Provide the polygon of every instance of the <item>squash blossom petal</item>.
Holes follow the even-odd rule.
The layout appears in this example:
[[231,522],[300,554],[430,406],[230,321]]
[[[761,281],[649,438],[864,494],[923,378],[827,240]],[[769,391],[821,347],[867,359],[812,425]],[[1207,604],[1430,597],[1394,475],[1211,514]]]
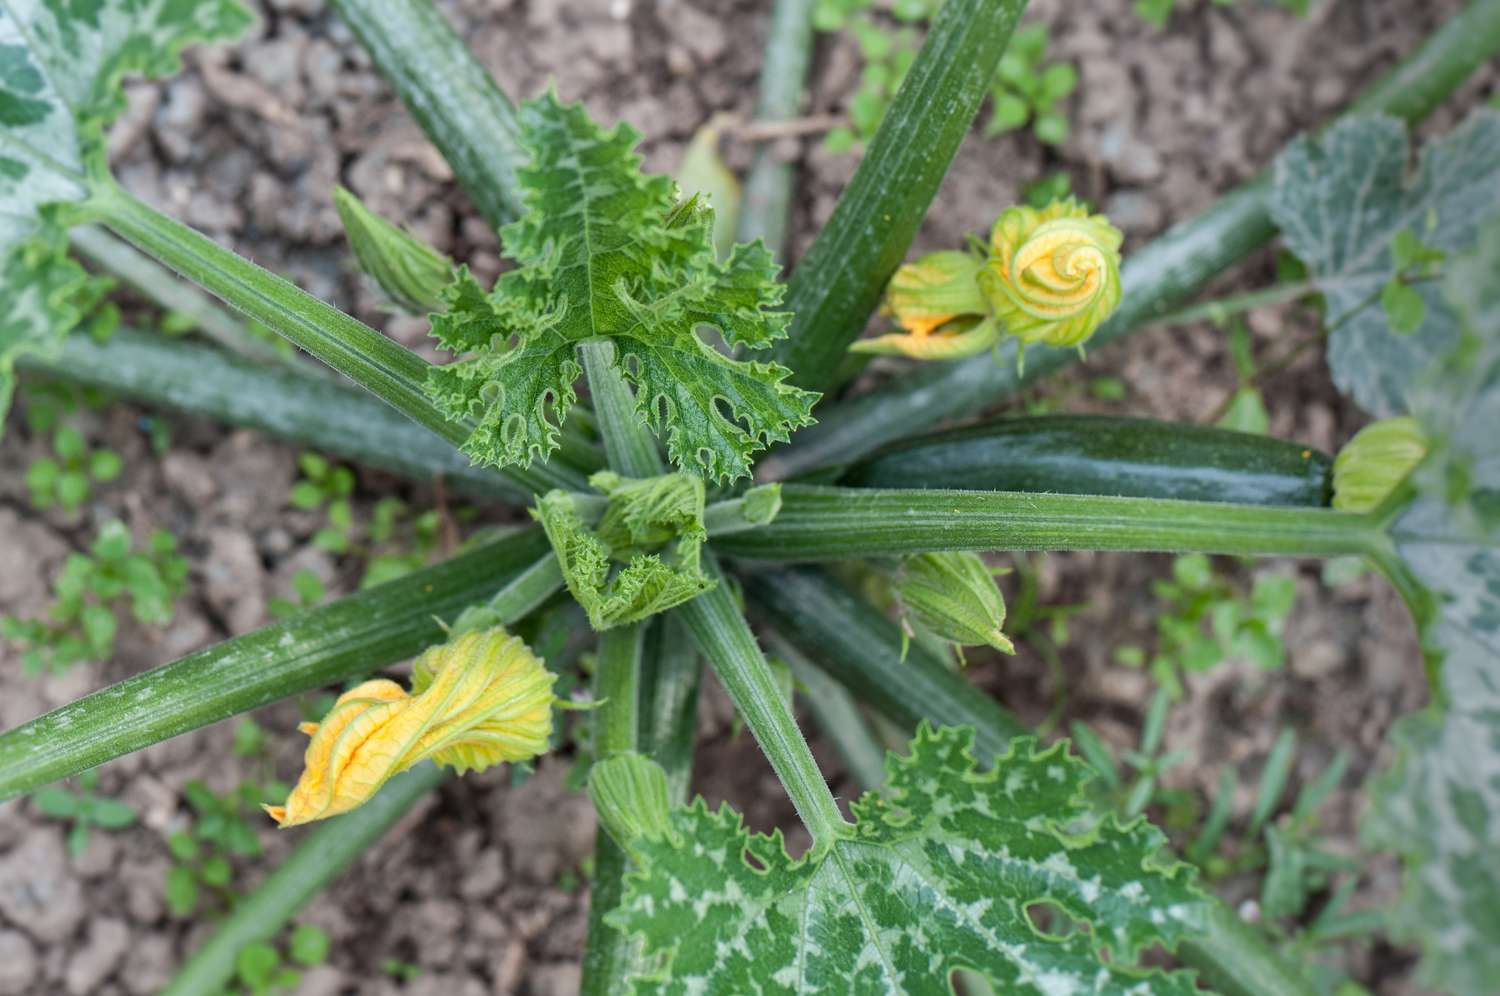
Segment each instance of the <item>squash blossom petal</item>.
[[389,778],[427,758],[461,772],[532,758],[547,749],[552,726],[554,676],[520,639],[497,627],[465,634],[427,651],[414,662],[411,693],[387,678],[367,681],[343,693],[322,722],[299,727],[312,738],[305,755],[305,770],[284,806],[265,806],[266,811],[283,828],[342,814],[368,800]]
[[991,235],[991,257],[978,281],[1006,332],[1024,344],[1039,343],[1063,347],[1081,345],[1117,307],[1121,298],[1119,249],[1124,237],[1103,215],[1090,215],[1086,208],[1068,197],[1039,210],[1024,206],[1008,208],[996,222]]
[[949,250],[930,253],[897,269],[888,285],[882,313],[893,317],[901,327],[914,336],[926,337],[941,326],[960,317],[988,315],[989,306],[977,282],[985,261],[967,252]]

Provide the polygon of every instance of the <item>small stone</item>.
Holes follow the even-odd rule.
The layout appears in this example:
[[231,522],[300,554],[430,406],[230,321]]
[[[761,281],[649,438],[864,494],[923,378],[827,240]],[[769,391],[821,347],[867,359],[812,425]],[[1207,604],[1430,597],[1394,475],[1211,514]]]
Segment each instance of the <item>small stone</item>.
[[473,901],[486,899],[500,890],[504,884],[506,878],[503,860],[498,849],[492,848],[481,853],[470,867],[459,885],[459,895],[465,899]]
[[81,853],[71,858],[72,869],[84,879],[100,878],[112,872],[118,856],[119,847],[113,835],[109,831],[93,828],[89,835],[87,845]]
[[37,991],[33,988],[38,968],[36,952],[30,940],[23,934],[14,930],[0,930],[0,996],[21,996]]
[[175,963],[171,939],[156,933],[148,933],[137,938],[127,954],[121,974],[121,980],[128,991],[135,996],[155,996],[171,981]]
[[68,862],[59,831],[50,827],[37,827],[14,849],[0,861],[0,914],[44,943],[57,944],[71,937],[87,913],[80,883],[68,873]]
[[342,972],[334,967],[326,964],[313,967],[303,973],[295,991],[296,996],[338,996],[344,990],[344,977]]
[[232,632],[244,633],[259,625],[265,615],[264,570],[254,544],[249,535],[243,531],[221,528],[209,532],[207,555],[201,565],[205,583],[205,599],[225,617]]
[[526,992],[531,996],[571,996],[579,992],[581,983],[581,967],[575,964],[545,964],[532,969],[528,975]]
[[186,450],[172,449],[161,459],[161,469],[168,488],[185,502],[195,507],[200,507],[208,503],[218,492],[207,461],[199,455]]
[[121,868],[120,877],[125,889],[125,909],[134,922],[144,925],[154,925],[161,921],[166,912],[163,895],[167,866],[165,862],[154,862],[146,864],[128,862]]
[[110,917],[102,917],[93,921],[85,945],[70,957],[65,976],[65,984],[71,996],[88,996],[96,991],[101,983],[113,973],[123,958],[129,946],[130,932],[123,921]]

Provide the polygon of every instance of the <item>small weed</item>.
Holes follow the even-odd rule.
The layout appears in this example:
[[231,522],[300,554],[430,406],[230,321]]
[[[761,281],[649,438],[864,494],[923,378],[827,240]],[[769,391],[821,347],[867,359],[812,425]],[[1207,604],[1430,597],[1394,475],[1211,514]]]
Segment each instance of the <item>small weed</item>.
[[53,457],[43,457],[31,463],[26,472],[25,479],[33,506],[39,509],[59,507],[68,512],[76,511],[88,498],[92,485],[111,482],[118,478],[123,469],[123,461],[117,453],[108,449],[90,450],[81,432],[72,426],[62,424],[54,431],[52,439]]
[[326,587],[317,573],[306,568],[296,571],[292,579],[292,585],[295,598],[273,597],[268,600],[268,612],[276,619],[286,618],[313,607],[322,602],[326,595]]
[[1065,62],[1047,62],[1048,31],[1045,24],[1033,24],[1017,30],[999,64],[991,89],[991,112],[983,128],[986,136],[994,136],[1023,127],[1029,122],[1037,139],[1048,144],[1062,144],[1071,131],[1067,119],[1059,104],[1077,88],[1078,74],[1073,64]]
[[68,850],[75,857],[83,853],[87,847],[92,829],[118,830],[133,825],[137,819],[137,812],[127,804],[116,799],[100,796],[95,792],[99,777],[98,769],[92,769],[78,776],[78,791],[74,792],[57,785],[44,787],[33,794],[32,801],[41,813],[51,818],[68,822],[70,827],[67,837]]
[[127,601],[134,619],[144,624],[166,624],[174,616],[174,602],[183,590],[189,564],[176,553],[176,538],[162,529],[152,531],[143,552],[132,552],[131,536],[123,522],[114,519],[102,526],[88,554],[70,553],[53,585],[54,601],[43,619],[0,618],[0,636],[21,645],[23,665],[28,674],[61,673],[78,662],[106,660],[112,653],[118,626],[117,609]]
[[285,952],[265,941],[252,942],[241,949],[236,958],[236,986],[228,992],[247,996],[265,996],[294,989],[301,980],[301,970],[324,964],[328,957],[331,941],[325,930],[309,924],[301,924],[292,930]]
[[1165,604],[1156,621],[1157,647],[1153,656],[1140,646],[1124,645],[1115,649],[1116,660],[1131,667],[1147,666],[1160,685],[1178,700],[1182,694],[1181,673],[1205,671],[1229,659],[1246,659],[1267,670],[1282,667],[1286,657],[1282,637],[1285,621],[1295,599],[1295,578],[1285,574],[1260,574],[1254,581],[1248,598],[1242,595],[1231,583],[1216,574],[1207,555],[1193,554],[1175,557],[1171,579],[1154,582],[1152,592]]
[[[174,862],[167,873],[166,896],[168,907],[174,915],[185,918],[201,908],[205,894],[216,897],[222,906],[232,906],[238,897],[233,887],[234,871],[233,858],[257,857],[262,851],[256,828],[261,822],[260,804],[284,800],[288,790],[285,785],[274,782],[246,781],[230,792],[220,795],[196,779],[184,786],[183,795],[195,815],[189,826],[172,834],[168,839],[168,850]],[[236,747],[240,746],[243,737],[236,731]]]
[[325,525],[314,534],[313,543],[317,548],[334,553],[349,552],[353,520],[350,500],[355,484],[354,474],[349,468],[332,464],[325,458],[312,452],[304,452],[297,457],[302,476],[293,486],[289,495],[289,502],[293,507],[308,511],[325,510]]

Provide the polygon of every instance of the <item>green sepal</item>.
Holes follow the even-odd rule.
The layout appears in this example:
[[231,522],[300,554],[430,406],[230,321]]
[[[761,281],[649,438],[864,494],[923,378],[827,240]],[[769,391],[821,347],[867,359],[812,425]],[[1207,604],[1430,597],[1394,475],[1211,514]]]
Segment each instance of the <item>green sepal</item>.
[[589,772],[587,790],[602,825],[622,848],[629,850],[640,840],[659,842],[677,837],[670,821],[670,807],[667,780],[664,768],[649,758],[632,750],[594,763]]
[[454,279],[454,265],[447,256],[369,209],[350,191],[342,186],[335,186],[334,203],[351,246],[362,270],[373,279],[396,307],[409,313],[418,314],[436,310],[442,301],[444,291]]
[[1003,596],[995,582],[993,572],[976,553],[968,552],[937,552],[908,557],[903,561],[897,581],[896,589],[902,603],[917,624],[942,639],[961,646],[987,645],[1007,654],[1015,653],[1013,642],[1001,632],[1006,612]]

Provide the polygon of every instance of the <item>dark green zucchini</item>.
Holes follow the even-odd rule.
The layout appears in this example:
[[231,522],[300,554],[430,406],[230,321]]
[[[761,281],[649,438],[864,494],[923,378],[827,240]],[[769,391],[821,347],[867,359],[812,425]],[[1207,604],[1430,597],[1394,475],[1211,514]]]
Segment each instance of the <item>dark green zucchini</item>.
[[1272,505],[1320,506],[1329,503],[1332,458],[1322,452],[1289,441],[1212,427],[1096,415],[1059,415],[1003,419],[931,434],[893,444],[846,470],[838,480],[843,485],[878,488],[993,490],[1127,496]]

